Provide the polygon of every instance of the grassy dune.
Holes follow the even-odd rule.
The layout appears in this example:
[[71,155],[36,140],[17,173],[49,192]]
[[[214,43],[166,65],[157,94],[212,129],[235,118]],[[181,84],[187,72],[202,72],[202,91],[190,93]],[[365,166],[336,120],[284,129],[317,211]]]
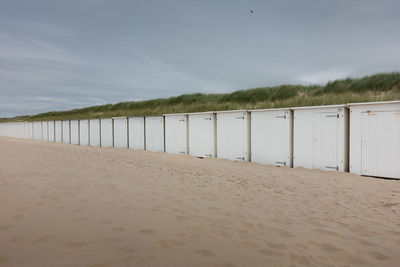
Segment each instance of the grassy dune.
[[21,116],[13,118],[4,119],[0,119],[0,121],[28,121],[72,119],[126,116],[157,115],[167,113],[176,113],[210,111],[241,109],[273,108],[318,105],[340,104],[352,102],[361,102],[395,100],[400,100],[400,72],[394,72],[392,73],[382,73],[360,78],[348,78],[328,82],[326,85],[312,85],[308,86],[298,85],[284,85],[272,87],[263,87],[237,91],[227,94],[203,94],[199,93],[167,98],[135,102],[123,102],[116,104],[109,104],[65,111],[43,113],[31,116]]

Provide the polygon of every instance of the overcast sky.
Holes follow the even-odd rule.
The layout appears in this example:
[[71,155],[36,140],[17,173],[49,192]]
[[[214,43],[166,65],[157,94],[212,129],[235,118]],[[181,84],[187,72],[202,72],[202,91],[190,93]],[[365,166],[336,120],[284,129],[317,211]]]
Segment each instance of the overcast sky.
[[0,117],[69,109],[92,105],[149,99],[197,92],[210,93],[220,93],[261,86],[270,86],[288,83],[315,84],[349,76],[360,76],[379,72],[400,71],[400,0],[370,0],[301,0],[281,1],[251,0],[243,1],[173,0],[169,1],[103,0],[0,0]]

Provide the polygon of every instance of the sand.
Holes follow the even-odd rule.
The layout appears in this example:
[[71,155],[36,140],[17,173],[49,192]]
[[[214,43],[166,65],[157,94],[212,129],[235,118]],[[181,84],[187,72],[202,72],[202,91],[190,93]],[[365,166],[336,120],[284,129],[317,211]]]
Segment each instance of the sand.
[[301,169],[281,168],[246,162],[235,162],[217,159],[200,159],[189,156],[109,148],[97,148],[5,138],[0,139],[0,266],[303,266],[333,266],[340,265],[363,266],[400,266],[400,181],[363,177],[352,174]]

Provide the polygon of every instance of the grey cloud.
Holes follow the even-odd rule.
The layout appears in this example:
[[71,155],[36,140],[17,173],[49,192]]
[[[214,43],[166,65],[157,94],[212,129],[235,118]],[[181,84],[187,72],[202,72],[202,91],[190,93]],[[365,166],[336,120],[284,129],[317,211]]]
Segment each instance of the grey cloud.
[[160,1],[123,1],[89,0],[53,1],[49,0],[27,1],[17,1],[5,0],[0,3],[0,117],[74,108],[84,106],[163,97],[196,92],[225,92],[252,87],[288,83],[324,83],[329,80],[350,76],[358,76],[384,71],[395,71],[400,69],[400,38],[397,33],[400,23],[398,13],[400,2],[394,0],[374,1],[370,0],[330,1],[326,0],[286,1]]

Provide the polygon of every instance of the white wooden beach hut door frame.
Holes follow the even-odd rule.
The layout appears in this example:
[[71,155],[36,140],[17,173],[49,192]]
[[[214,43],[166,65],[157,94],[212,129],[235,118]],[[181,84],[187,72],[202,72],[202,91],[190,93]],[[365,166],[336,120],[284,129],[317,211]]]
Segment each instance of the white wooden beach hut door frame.
[[165,116],[165,152],[173,154],[188,154],[188,127],[187,122],[188,122],[186,114],[170,114]]
[[113,118],[113,129],[114,143],[114,147],[119,148],[127,148],[128,146],[128,121],[126,117],[120,117],[116,118]]
[[216,157],[216,117],[215,113],[211,112],[206,112],[202,113],[194,113],[188,114],[188,149],[189,154],[194,156],[203,158],[208,157]]
[[364,112],[361,113],[362,136],[361,159],[361,175],[378,176],[392,178],[400,178],[400,110],[398,111]]
[[254,162],[279,166],[292,166],[292,111],[288,109],[270,109],[268,110],[255,110],[251,111],[251,161]]
[[249,113],[246,111],[228,111],[226,112],[217,112],[217,156],[218,158],[234,160],[235,161],[250,161],[250,126]]

